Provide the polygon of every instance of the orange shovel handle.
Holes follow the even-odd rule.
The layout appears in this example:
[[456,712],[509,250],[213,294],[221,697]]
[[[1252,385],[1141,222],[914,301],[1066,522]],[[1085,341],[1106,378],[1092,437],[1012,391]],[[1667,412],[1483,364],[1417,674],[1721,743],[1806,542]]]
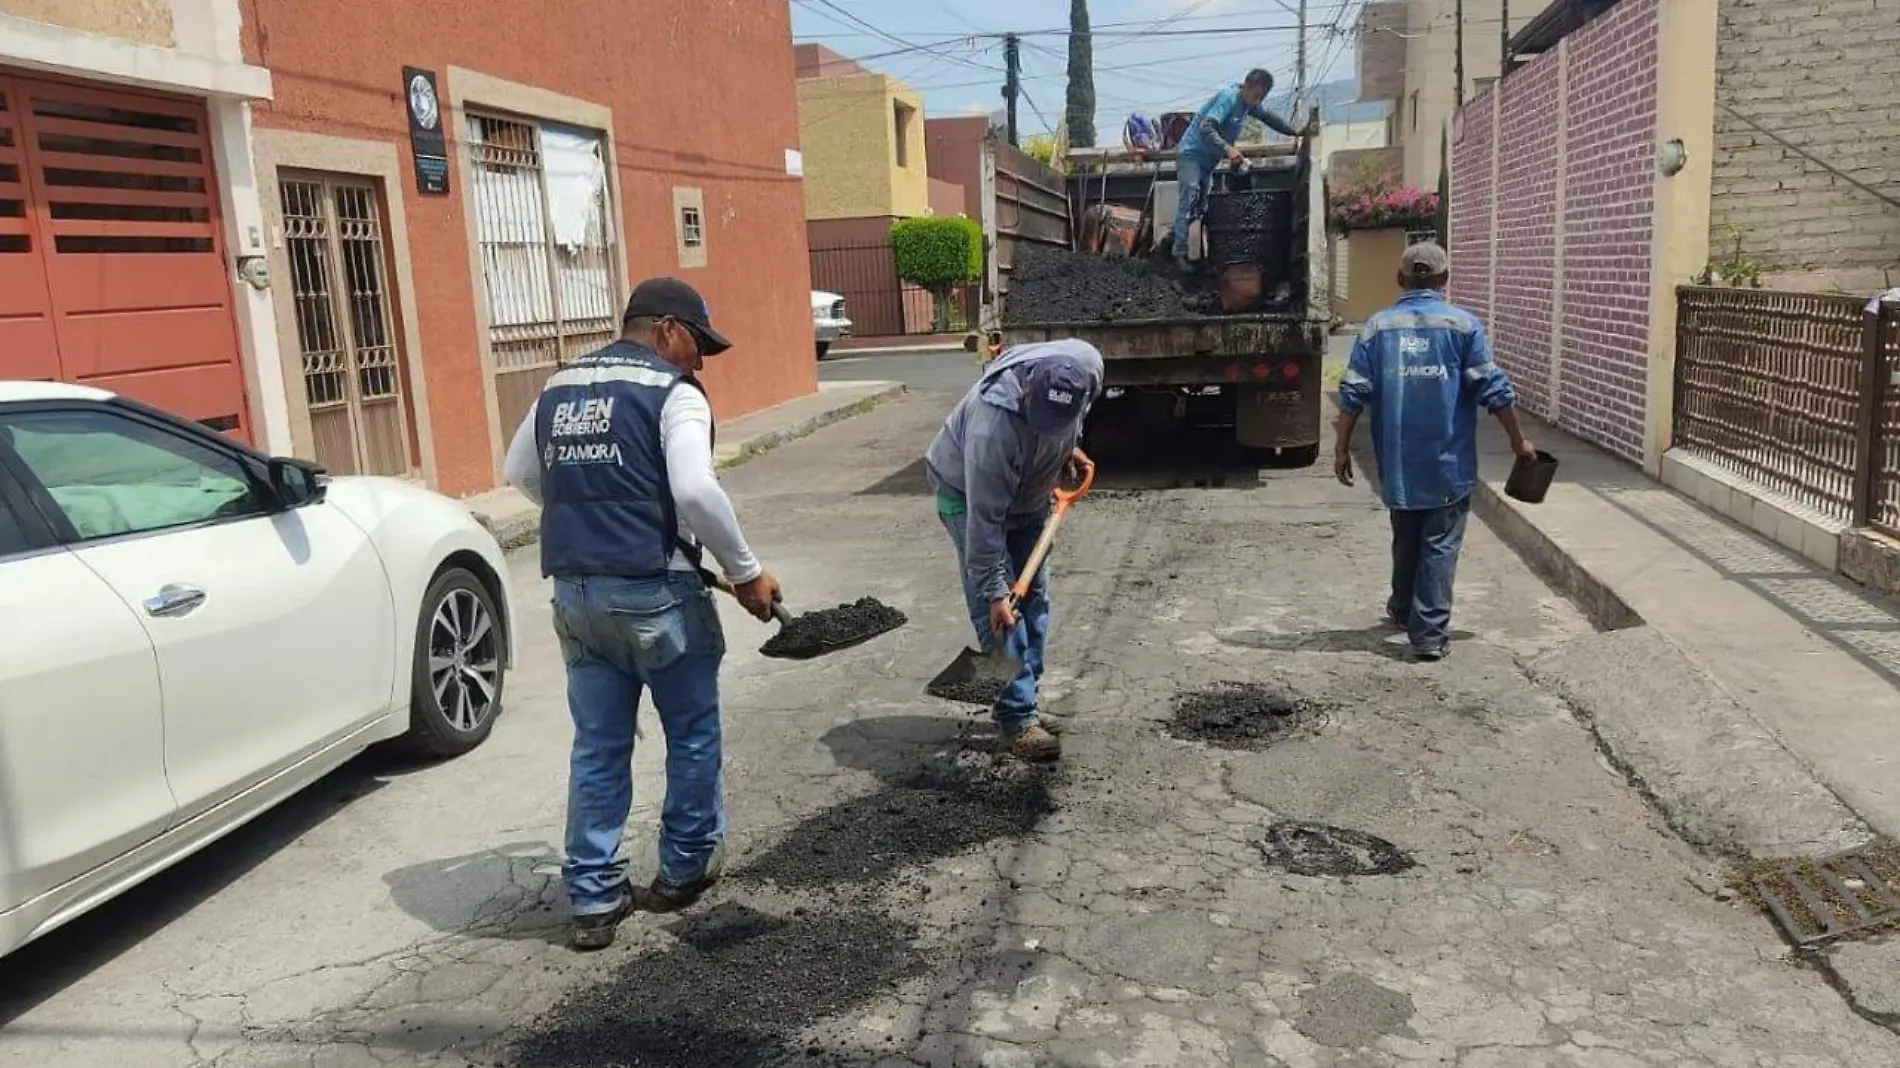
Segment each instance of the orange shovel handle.
[[1081,463],[1083,474],[1081,483],[1073,489],[1057,488],[1054,493],[1054,505],[1053,510],[1030,556],[1011,591],[1012,604],[1017,604],[1027,598],[1031,584],[1045,561],[1063,518],[1074,505],[1086,496],[1092,487],[1096,473],[1095,463],[1084,456]]

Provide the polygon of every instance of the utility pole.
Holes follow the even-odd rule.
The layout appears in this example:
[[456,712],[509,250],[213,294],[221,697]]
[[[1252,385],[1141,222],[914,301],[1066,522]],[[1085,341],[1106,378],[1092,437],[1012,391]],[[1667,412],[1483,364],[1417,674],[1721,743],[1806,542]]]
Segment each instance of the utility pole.
[[1508,72],[1510,57],[1509,41],[1512,35],[1510,23],[1510,9],[1509,0],[1501,0],[1500,28],[1500,62],[1499,77],[1500,81]]
[[1465,0],[1457,0],[1457,5],[1452,10],[1452,18],[1457,24],[1452,31],[1454,42],[1452,46],[1452,60],[1454,64],[1457,81],[1452,98],[1458,106],[1465,106]]
[[1457,107],[1462,107],[1465,101],[1464,32],[1465,28],[1464,11],[1464,0],[1456,0],[1454,12],[1455,24],[1455,103]]
[[1020,37],[1015,33],[1006,33],[1004,39],[1004,49],[1006,68],[1006,78],[1002,93],[1006,101],[1006,127],[1008,143],[1013,146],[1019,146],[1017,105],[1020,92]]
[[1307,0],[1299,0],[1297,13],[1298,29],[1295,96],[1293,102],[1293,120],[1297,123],[1301,122],[1300,114],[1307,88],[1307,61],[1308,5]]

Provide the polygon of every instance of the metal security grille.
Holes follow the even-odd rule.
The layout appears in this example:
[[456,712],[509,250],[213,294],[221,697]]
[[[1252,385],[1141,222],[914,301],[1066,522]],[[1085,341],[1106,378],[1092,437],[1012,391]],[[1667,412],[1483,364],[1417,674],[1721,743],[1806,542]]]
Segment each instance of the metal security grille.
[[1674,446],[1703,457],[1838,522],[1852,517],[1864,354],[1864,319],[1860,300],[1836,295],[1686,287],[1678,290],[1678,344]]
[[489,315],[489,339],[495,365],[497,402],[505,433],[519,422],[554,368],[607,344],[616,334],[620,293],[614,262],[617,248],[608,191],[605,144],[598,133],[489,115],[469,114],[465,124],[478,243]]
[[316,459],[335,474],[408,475],[412,470],[409,425],[393,333],[378,190],[366,183],[318,177],[286,177],[280,184],[295,316]]

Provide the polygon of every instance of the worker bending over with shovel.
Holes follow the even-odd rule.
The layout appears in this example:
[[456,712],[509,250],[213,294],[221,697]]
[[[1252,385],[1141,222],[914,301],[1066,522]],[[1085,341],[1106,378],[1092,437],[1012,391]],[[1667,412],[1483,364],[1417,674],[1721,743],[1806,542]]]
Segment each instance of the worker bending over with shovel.
[[1013,660],[1016,669],[991,710],[1014,755],[1027,761],[1053,761],[1061,755],[1052,722],[1038,714],[1038,690],[1051,614],[1047,572],[1039,566],[1026,573],[1051,512],[1052,496],[1063,476],[1091,466],[1079,447],[1085,416],[1103,389],[1104,369],[1101,353],[1083,341],[1067,339],[1005,349],[952,411],[926,453],[926,466],[940,517],[956,550],[968,612],[982,650]]
[[[670,912],[691,904],[719,875],[718,852],[726,827],[722,790],[722,742],[718,674],[726,646],[718,613],[701,567],[702,547],[714,555],[747,612],[771,620],[780,588],[752,554],[714,470],[712,412],[695,375],[705,360],[731,346],[710,324],[706,302],[683,281],[653,278],[636,287],[626,308],[622,338],[552,374],[510,445],[504,467],[509,482],[541,506],[542,572],[553,579],[553,625],[567,666],[568,703],[575,730],[570,767],[564,875],[573,916],[572,944],[583,951],[611,946],[618,924],[633,908]],[[619,847],[631,804],[637,704],[649,690],[667,742],[658,873],[648,888],[633,891]]]

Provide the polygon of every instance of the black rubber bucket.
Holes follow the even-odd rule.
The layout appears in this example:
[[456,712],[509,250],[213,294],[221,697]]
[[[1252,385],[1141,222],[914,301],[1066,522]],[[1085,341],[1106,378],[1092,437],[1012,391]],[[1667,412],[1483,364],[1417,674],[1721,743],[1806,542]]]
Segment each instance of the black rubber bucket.
[[1544,501],[1555,477],[1560,462],[1551,454],[1538,449],[1534,458],[1517,458],[1505,486],[1506,495],[1523,503],[1536,504]]
[[1238,264],[1254,264],[1261,267],[1264,282],[1271,284],[1287,280],[1291,273],[1291,194],[1281,190],[1249,190],[1210,194],[1203,222],[1207,237],[1208,257],[1215,268]]

